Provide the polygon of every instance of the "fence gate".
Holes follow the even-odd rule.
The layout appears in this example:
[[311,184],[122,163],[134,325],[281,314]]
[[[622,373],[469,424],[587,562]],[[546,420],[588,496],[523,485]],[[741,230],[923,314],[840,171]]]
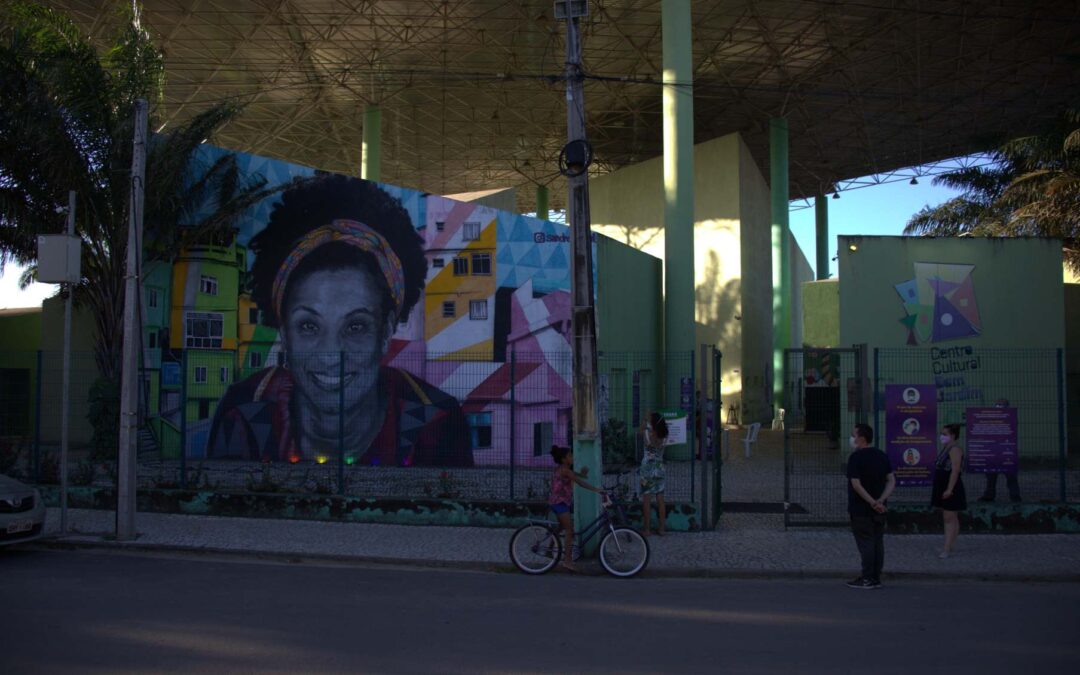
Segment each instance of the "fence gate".
[[846,462],[849,452],[848,435],[855,422],[866,422],[872,404],[868,399],[870,389],[865,349],[790,349],[785,351],[783,407],[785,411],[784,439],[785,459],[784,480],[785,526],[812,525],[839,525],[847,522]]

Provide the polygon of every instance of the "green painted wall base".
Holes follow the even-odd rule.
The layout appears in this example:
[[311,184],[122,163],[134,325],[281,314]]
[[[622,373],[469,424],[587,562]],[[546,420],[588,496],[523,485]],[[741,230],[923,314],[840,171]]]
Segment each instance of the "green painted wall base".
[[[1058,504],[972,504],[960,517],[962,531],[974,533],[1004,533],[1027,534],[1050,533],[1080,533],[1080,504]],[[889,506],[887,532],[891,534],[922,534],[942,532],[942,518],[940,513],[923,506]]]
[[[138,512],[237,517],[315,520],[368,523],[486,527],[517,527],[532,519],[549,519],[548,505],[543,502],[471,501],[428,499],[370,499],[312,494],[230,493],[164,489],[138,490]],[[115,489],[82,486],[69,488],[69,506],[73,508],[114,510],[116,502]],[[698,530],[700,520],[694,505],[677,503],[668,505],[667,530],[672,531]],[[59,488],[51,485],[38,485],[47,506],[59,507]],[[640,504],[629,508],[632,523],[640,526]]]

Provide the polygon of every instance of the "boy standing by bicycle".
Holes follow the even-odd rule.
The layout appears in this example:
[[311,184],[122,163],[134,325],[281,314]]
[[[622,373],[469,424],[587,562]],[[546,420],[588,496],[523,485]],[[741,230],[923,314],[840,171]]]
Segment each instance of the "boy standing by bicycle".
[[602,494],[603,490],[596,488],[584,480],[588,472],[587,466],[580,473],[573,471],[573,453],[571,448],[553,445],[550,452],[557,465],[552,477],[551,488],[548,502],[551,509],[555,514],[565,534],[564,560],[559,565],[570,571],[576,571],[573,561],[573,548],[574,530],[572,517],[573,503],[573,487],[575,483],[585,489]]

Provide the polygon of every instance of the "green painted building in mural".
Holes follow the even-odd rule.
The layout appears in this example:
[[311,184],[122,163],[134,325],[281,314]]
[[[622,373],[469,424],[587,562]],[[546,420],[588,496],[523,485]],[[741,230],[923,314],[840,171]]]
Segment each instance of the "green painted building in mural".
[[173,362],[168,367],[174,370],[178,367],[184,370],[183,378],[171,377],[163,398],[178,405],[164,407],[175,411],[168,421],[185,430],[184,442],[190,447],[204,447],[217,402],[236,377],[239,328],[241,270],[245,269],[246,248],[238,246],[233,236],[229,241],[192,246],[180,252],[172,264],[171,276],[172,280],[168,345],[173,354],[183,354],[180,363]]

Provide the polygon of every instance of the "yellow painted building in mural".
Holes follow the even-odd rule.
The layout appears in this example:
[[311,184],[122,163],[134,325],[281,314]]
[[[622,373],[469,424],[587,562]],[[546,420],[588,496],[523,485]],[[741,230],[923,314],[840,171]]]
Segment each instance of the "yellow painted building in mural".
[[177,349],[233,350],[237,349],[237,301],[240,269],[243,257],[243,250],[234,245],[228,246],[194,246],[181,252],[174,263],[172,276],[170,348]]
[[[494,305],[496,286],[496,212],[478,208],[475,219],[466,220],[461,227],[461,247],[428,251],[429,265],[435,275],[429,278],[424,297],[424,338],[428,344],[429,354],[434,358],[460,360],[465,359],[492,360],[494,344],[493,335]],[[439,348],[442,342],[458,346],[454,351],[445,351]]]

